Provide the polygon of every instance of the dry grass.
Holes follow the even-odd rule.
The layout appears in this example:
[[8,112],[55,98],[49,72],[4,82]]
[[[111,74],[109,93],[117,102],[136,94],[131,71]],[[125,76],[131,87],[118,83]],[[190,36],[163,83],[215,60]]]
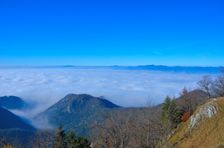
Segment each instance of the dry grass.
[[189,121],[185,122],[187,123],[182,123],[177,131],[169,140],[169,141],[174,147],[187,148],[212,148],[221,147],[224,143],[224,98],[220,98],[215,101],[218,104],[219,110],[217,114],[214,117],[205,119],[202,121],[200,123],[197,127],[189,131],[188,124],[189,126]]

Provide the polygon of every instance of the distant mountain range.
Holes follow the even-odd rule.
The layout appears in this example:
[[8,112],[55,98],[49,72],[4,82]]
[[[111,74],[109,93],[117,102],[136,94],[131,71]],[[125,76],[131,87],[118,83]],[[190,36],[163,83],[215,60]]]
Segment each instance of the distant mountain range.
[[224,69],[224,66],[211,67],[211,66],[174,66],[156,65],[148,65],[130,66],[121,66],[117,65],[111,66],[83,66],[65,65],[57,65],[53,66],[18,66],[4,67],[0,67],[1,68],[64,68],[83,69],[104,69],[123,70],[151,70],[155,71],[174,72],[179,72],[196,73],[218,73]]
[[141,66],[116,66],[112,67],[115,69],[119,69],[136,70],[151,70],[156,71],[173,72],[179,72],[196,73],[217,73],[221,72],[224,68],[224,67],[207,67],[191,66],[172,66],[156,65],[143,65]]

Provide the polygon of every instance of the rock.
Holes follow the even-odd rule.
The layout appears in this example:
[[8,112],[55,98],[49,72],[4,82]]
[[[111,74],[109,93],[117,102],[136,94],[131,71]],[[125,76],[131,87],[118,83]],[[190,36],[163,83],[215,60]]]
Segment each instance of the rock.
[[195,113],[191,116],[190,121],[189,128],[191,129],[198,125],[200,122],[202,120],[206,118],[212,118],[216,113],[217,115],[218,109],[218,104],[217,104],[215,99],[207,103],[201,107],[200,106],[199,110],[195,111],[197,112]]

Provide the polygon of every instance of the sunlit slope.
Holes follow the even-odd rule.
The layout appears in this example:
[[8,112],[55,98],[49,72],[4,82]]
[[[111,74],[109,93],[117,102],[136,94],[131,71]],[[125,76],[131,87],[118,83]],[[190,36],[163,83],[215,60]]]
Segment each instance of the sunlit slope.
[[200,105],[196,111],[187,122],[181,124],[177,131],[173,134],[169,140],[169,143],[175,147],[186,148],[211,148],[222,147],[223,144],[224,146],[224,98],[216,98],[218,99],[213,99],[205,104],[201,106]]

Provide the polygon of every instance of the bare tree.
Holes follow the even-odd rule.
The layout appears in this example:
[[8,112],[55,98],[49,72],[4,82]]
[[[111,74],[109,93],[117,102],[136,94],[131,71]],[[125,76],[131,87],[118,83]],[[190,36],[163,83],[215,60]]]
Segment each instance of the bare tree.
[[54,131],[48,130],[40,130],[35,133],[37,134],[35,134],[31,144],[33,148],[44,148],[53,147],[54,135]]
[[216,80],[214,81],[213,88],[216,95],[216,96],[221,97],[223,97],[224,95],[224,72],[222,75],[218,76]]
[[212,89],[213,81],[211,77],[207,75],[208,76],[204,76],[202,79],[202,80],[199,81],[198,84],[200,88],[200,89],[207,93],[209,99],[210,98],[212,97]]
[[164,135],[163,134],[163,127],[160,116],[160,112],[158,109],[151,107],[145,107],[143,108],[132,108],[124,110],[117,110],[111,114],[107,114],[107,118],[104,124],[95,124],[95,129],[97,129],[98,130],[94,133],[97,133],[96,138],[93,146],[105,148],[109,147],[120,148],[127,148],[131,147],[136,148],[151,148],[158,147],[159,142],[162,141]]
[[130,135],[129,132],[130,132],[129,127],[129,115],[123,116],[123,114],[121,113],[114,113],[113,115],[111,114],[107,114],[106,120],[105,123],[96,125],[99,134],[97,137],[100,139],[97,139],[97,144],[100,145],[102,146],[100,147],[117,147],[122,148],[127,147],[128,142],[130,137],[128,136]]
[[192,112],[193,110],[193,106],[192,99],[188,90],[184,87],[181,94],[181,102],[182,106],[181,104],[182,108],[182,111],[185,112]]

